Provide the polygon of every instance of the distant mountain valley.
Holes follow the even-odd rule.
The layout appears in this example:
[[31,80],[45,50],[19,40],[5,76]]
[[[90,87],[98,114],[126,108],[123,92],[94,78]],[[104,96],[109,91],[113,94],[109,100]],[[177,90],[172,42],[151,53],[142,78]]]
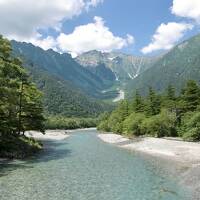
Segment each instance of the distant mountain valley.
[[[70,54],[65,53],[61,54],[51,50],[46,51],[40,48],[28,43],[12,41],[13,55],[20,57],[24,61],[24,65],[30,73],[34,81],[44,93],[45,104],[47,109],[50,113],[54,113],[60,110],[60,114],[63,114],[62,110],[65,110],[64,114],[75,116],[80,114],[88,116],[97,115],[101,112],[110,108],[111,104],[115,103],[124,98],[131,98],[136,90],[139,90],[142,94],[146,95],[149,85],[159,91],[163,91],[166,85],[173,84],[179,91],[188,79],[193,79],[199,81],[200,65],[200,34],[178,45],[164,55],[152,57],[144,57],[129,55],[117,52],[105,53],[95,50],[84,53],[73,59]],[[69,105],[74,102],[76,109],[72,111]],[[59,99],[56,107],[51,105],[56,99]]]

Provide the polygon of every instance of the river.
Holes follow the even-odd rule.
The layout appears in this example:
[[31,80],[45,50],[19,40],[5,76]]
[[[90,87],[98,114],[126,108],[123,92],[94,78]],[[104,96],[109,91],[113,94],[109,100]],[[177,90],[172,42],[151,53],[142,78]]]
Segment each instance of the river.
[[74,132],[69,138],[61,141],[46,141],[44,145],[44,150],[37,156],[28,160],[20,161],[6,162],[0,165],[0,199],[3,200],[182,200],[186,199],[186,191],[177,183],[176,179],[171,178],[168,174],[163,172],[159,166],[156,166],[149,161],[140,156],[128,151],[103,142],[97,138],[96,131],[92,130],[84,131],[79,130]]

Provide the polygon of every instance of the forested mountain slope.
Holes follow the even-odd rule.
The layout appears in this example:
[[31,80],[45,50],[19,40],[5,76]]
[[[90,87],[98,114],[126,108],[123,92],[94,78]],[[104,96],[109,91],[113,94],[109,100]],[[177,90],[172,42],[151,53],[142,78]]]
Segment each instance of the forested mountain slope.
[[[12,40],[12,45],[14,48],[13,54],[20,57],[22,59],[24,67],[26,68],[32,79],[36,84],[40,90],[44,93],[43,97],[45,109],[46,113],[52,115],[62,115],[68,117],[86,117],[97,116],[101,113],[108,110],[112,109],[112,106],[104,103],[99,100],[90,97],[84,89],[91,89],[91,92],[95,92],[94,79],[92,73],[80,66],[68,55],[61,55],[51,50],[45,51],[41,49],[30,44],[24,43],[19,43]],[[95,83],[101,87],[101,79]],[[85,77],[89,74],[93,78],[90,80]],[[76,83],[84,86],[79,88],[79,87],[74,84]],[[91,86],[85,88],[84,84]],[[94,77],[98,80],[100,78]],[[96,94],[98,93],[96,90]],[[70,80],[73,79],[74,81]]]
[[85,93],[93,97],[99,98],[103,98],[102,95],[102,91],[112,86],[113,76],[108,80],[99,76],[98,74],[96,75],[89,70],[83,67],[79,64],[68,54],[60,54],[52,50],[48,50],[46,51],[40,48],[28,43],[24,43],[12,41],[12,45],[15,56],[16,55],[24,58],[41,69],[46,71],[50,74],[54,75],[73,84],[75,86],[79,88]]
[[103,103],[97,100],[91,98],[82,93],[79,89],[75,87],[69,82],[59,78],[54,75],[51,75],[45,71],[36,66],[31,66],[31,64],[26,66],[27,69],[32,79],[43,93],[44,104],[45,110],[47,114],[54,115],[62,115],[68,117],[88,117],[97,116],[102,112],[110,110],[112,106]]
[[129,82],[127,89],[127,93],[132,94],[136,89],[140,90],[144,94],[146,94],[149,86],[151,86],[158,91],[163,91],[167,85],[171,84],[175,86],[178,91],[185,85],[186,81],[191,79],[196,80],[199,84],[200,78],[200,35],[191,38],[185,41],[178,45],[170,51],[159,60],[148,70],[141,74],[133,80]]

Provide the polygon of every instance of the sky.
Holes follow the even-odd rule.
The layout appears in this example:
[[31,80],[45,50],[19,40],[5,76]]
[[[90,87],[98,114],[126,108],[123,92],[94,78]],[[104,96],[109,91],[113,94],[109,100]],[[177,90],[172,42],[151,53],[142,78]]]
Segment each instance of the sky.
[[152,55],[157,54],[163,51],[168,51],[178,43],[190,37],[199,33],[200,17],[200,0],[42,0],[38,1],[32,0],[0,0],[0,34],[9,39],[13,39],[19,41],[29,42],[46,50],[50,48],[61,53],[69,53],[74,57],[90,50],[98,50],[104,52],[118,51],[135,55]]

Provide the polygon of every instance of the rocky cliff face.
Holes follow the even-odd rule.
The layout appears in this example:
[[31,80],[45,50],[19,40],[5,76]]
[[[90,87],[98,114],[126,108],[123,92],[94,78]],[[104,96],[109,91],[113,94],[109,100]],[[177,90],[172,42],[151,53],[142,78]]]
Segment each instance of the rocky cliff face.
[[154,57],[150,58],[133,56],[132,55],[128,55],[121,53],[114,52],[110,53],[102,53],[98,51],[91,51],[78,56],[76,59],[77,62],[87,68],[98,68],[100,64],[103,64],[114,73],[115,77],[116,80],[121,82],[122,83],[126,82],[132,79],[133,79],[146,70],[152,66],[158,58],[154,58]]

